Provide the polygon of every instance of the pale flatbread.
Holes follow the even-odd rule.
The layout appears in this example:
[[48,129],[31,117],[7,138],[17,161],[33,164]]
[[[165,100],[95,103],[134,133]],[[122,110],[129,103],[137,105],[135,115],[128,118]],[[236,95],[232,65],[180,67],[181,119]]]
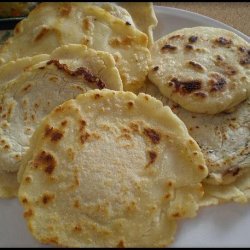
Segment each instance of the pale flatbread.
[[29,140],[35,129],[42,119],[46,115],[56,106],[67,100],[72,98],[91,89],[100,88],[110,88],[116,90],[122,90],[122,82],[115,64],[113,57],[105,52],[98,52],[81,45],[66,45],[57,49],[51,54],[50,59],[34,65],[6,85],[0,85],[0,114],[1,118],[0,123],[0,171],[17,172],[23,155],[29,147]]
[[27,70],[35,64],[48,59],[49,57],[49,55],[44,54],[42,55],[38,55],[31,57],[18,58],[17,60],[13,61],[11,61],[1,66],[0,67],[0,85],[2,84],[6,84],[10,81],[14,80],[17,77],[23,72]]
[[[177,220],[182,218],[195,216],[198,208],[198,202],[203,193],[200,182],[207,174],[202,154],[197,144],[188,134],[186,127],[171,111],[168,107],[163,107],[162,103],[147,95],[141,94],[137,96],[130,92],[105,90],[92,90],[55,108],[42,122],[32,137],[31,146],[24,159],[19,173],[20,187],[18,197],[25,209],[24,216],[34,237],[43,243],[55,244],[70,247],[164,247],[173,241]],[[57,140],[52,140],[57,133]]]
[[148,35],[148,47],[151,47],[154,42],[153,33],[153,29],[157,26],[158,22],[154,10],[153,3],[149,2],[118,2],[117,4],[127,10],[131,16],[134,22],[136,27],[143,32]]
[[15,59],[19,57],[30,56],[43,53],[49,54],[53,50],[59,46],[72,43],[77,44],[83,44],[94,49],[108,52],[114,55],[125,89],[130,90],[138,89],[143,82],[148,72],[148,66],[150,58],[150,54],[147,48],[148,43],[148,39],[146,35],[131,25],[127,25],[124,21],[112,15],[100,7],[83,3],[72,2],[74,3],[44,3],[40,4],[30,13],[28,17],[18,24],[15,29],[14,36],[7,41],[0,50],[0,60],[3,63]]
[[149,72],[149,79],[156,85],[164,95],[179,104],[186,109],[193,112],[211,114],[215,114],[230,109],[245,100],[250,92],[250,44],[237,35],[227,30],[209,27],[195,27],[178,30],[159,39],[151,48],[152,62],[152,66]]
[[246,202],[250,197],[250,151],[249,147],[250,137],[250,101],[249,99],[238,105],[229,113],[222,113],[214,115],[209,115],[193,113],[185,110],[175,103],[163,96],[155,86],[148,81],[144,88],[138,91],[150,94],[163,102],[164,105],[169,105],[174,113],[184,122],[188,129],[190,134],[198,143],[204,155],[209,172],[208,177],[203,181],[205,193],[202,203],[204,205],[216,204],[227,201]]

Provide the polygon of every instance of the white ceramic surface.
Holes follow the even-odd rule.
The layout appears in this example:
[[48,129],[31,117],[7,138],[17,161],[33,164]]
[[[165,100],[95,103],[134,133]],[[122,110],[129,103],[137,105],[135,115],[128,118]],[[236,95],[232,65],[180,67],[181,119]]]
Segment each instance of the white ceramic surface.
[[[243,205],[237,204],[224,204],[226,205],[215,206],[204,208],[200,210],[196,218],[184,220],[179,223],[175,241],[170,247],[250,247],[250,204]],[[15,198],[11,200],[0,200],[0,247],[47,247],[38,243],[32,236],[26,226],[23,216],[23,210]],[[205,26],[209,26],[223,28],[233,31],[245,39],[249,42],[249,37],[234,29],[222,23],[207,17],[190,12],[173,8],[161,7],[155,7],[156,13],[159,23],[155,31],[155,40],[170,32],[184,27]]]

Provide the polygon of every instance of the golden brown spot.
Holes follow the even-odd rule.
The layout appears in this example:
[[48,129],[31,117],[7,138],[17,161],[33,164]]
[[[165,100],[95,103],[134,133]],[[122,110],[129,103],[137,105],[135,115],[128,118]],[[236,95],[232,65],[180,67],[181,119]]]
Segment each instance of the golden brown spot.
[[31,86],[31,84],[28,84],[27,86],[22,89],[22,91],[27,91]]
[[188,65],[190,66],[195,70],[200,72],[204,72],[205,70],[205,68],[200,64],[196,62],[192,61],[188,61]]
[[223,173],[224,177],[226,175],[230,175],[235,176],[239,174],[240,170],[240,168],[238,167],[232,167],[228,169]]
[[160,136],[154,129],[148,128],[144,128],[144,135],[145,135],[150,139],[153,144],[158,144],[160,141]]
[[157,153],[153,151],[148,151],[149,157],[149,161],[146,166],[146,168],[150,166],[150,165],[154,163],[157,157]]
[[33,216],[33,212],[32,209],[28,209],[28,210],[24,212],[24,216],[25,218],[29,218],[29,217]]
[[75,200],[74,203],[73,207],[74,206],[76,208],[80,208],[80,204],[79,200]]
[[220,45],[221,45],[225,46],[230,47],[230,46],[232,43],[233,42],[229,39],[227,39],[223,37],[220,37],[216,39],[215,42],[216,43]]
[[95,84],[100,89],[102,89],[106,87],[106,84],[100,79],[91,73],[88,69],[84,67],[80,67],[78,68],[74,71],[70,70],[66,64],[62,64],[58,61],[60,60],[51,60],[47,62],[47,65],[54,64],[58,69],[63,71],[69,75],[72,76],[82,76],[87,82]]
[[215,76],[215,79],[213,79],[209,80],[209,84],[211,85],[210,92],[214,92],[223,90],[224,86],[228,83],[226,81],[223,77],[217,76]]
[[164,199],[168,200],[171,196],[170,192],[169,194],[168,192],[164,197]]
[[168,187],[172,187],[173,186],[173,182],[172,181],[168,181],[167,184]]
[[73,231],[76,232],[81,232],[82,230],[81,226],[77,224],[77,225],[74,226]]
[[99,94],[95,94],[94,97],[95,100],[100,99],[102,96]]
[[44,193],[42,197],[42,203],[45,204],[46,204],[53,200],[55,196],[54,194]]
[[193,140],[189,140],[189,144],[193,145],[194,143],[194,141]]
[[70,14],[71,10],[72,7],[70,5],[67,5],[63,6],[59,8],[60,16],[64,16],[62,17],[67,16]]
[[80,136],[80,140],[82,144],[84,144],[86,140],[90,137],[90,134],[89,133],[85,133],[85,134]]
[[144,95],[145,100],[148,101],[149,99],[147,95]]
[[89,31],[91,28],[91,22],[89,18],[85,18],[84,20],[83,18],[83,30],[85,30]]
[[185,94],[189,94],[197,90],[201,89],[201,81],[199,80],[181,81],[180,81],[176,78],[172,78],[170,82],[169,81],[170,86],[173,86],[174,84],[175,92],[179,92],[179,93],[184,95]]
[[82,120],[80,120],[79,124],[80,122],[80,126],[79,127],[80,131],[83,131],[86,125],[86,121]]
[[9,145],[5,145],[3,148],[6,150],[10,149],[10,146]]
[[184,37],[180,35],[175,35],[170,37],[169,36],[168,40],[178,39]]
[[109,41],[109,45],[113,46],[111,47],[127,46],[131,46],[134,40],[133,37],[129,36],[128,36],[124,38],[114,38],[110,40]]
[[25,196],[23,199],[22,197],[22,202],[23,204],[27,204],[28,202],[27,198]]
[[172,217],[177,218],[181,217],[180,213],[179,212],[175,212],[177,213],[172,214]]
[[137,124],[133,122],[132,121],[129,125],[130,128],[135,132],[139,132],[139,128],[138,124]]
[[188,44],[186,46],[185,44],[185,49],[188,51],[195,49],[194,48],[192,45]]
[[41,31],[39,33],[35,38],[34,41],[36,42],[44,37],[50,30],[49,28],[45,27],[43,27]]
[[208,96],[206,93],[200,92],[195,92],[194,95],[201,98],[204,98]]
[[152,71],[158,71],[159,70],[159,66],[154,66],[156,67],[153,67]]
[[129,26],[132,26],[130,25],[132,24],[127,21],[124,23]]
[[32,180],[33,179],[29,176],[26,176],[24,180],[25,180],[26,183],[30,183]]
[[190,43],[195,43],[198,39],[198,37],[196,36],[190,36],[188,40]]
[[120,240],[117,246],[117,248],[125,248],[125,245],[123,240]]
[[134,104],[132,101],[129,101],[127,104],[128,108],[132,108]]
[[58,245],[58,237],[56,236],[54,237],[52,237],[44,239],[42,241],[47,244],[54,244]]
[[203,171],[204,169],[205,171],[205,166],[201,165],[199,165],[198,168]]
[[65,127],[67,124],[67,120],[65,120],[61,122],[61,126]]
[[54,169],[56,166],[56,162],[55,158],[51,154],[44,151],[42,151],[36,158],[34,162],[34,167],[39,167],[37,166],[42,165],[44,168],[45,173],[50,174],[54,171]]
[[176,51],[177,49],[177,47],[169,44],[165,44],[161,49],[162,52],[171,51]]
[[51,127],[48,124],[45,128],[45,130],[44,137],[47,138],[45,137],[50,137],[50,139],[52,142],[56,142],[60,140],[63,136],[63,133],[59,130],[55,128]]

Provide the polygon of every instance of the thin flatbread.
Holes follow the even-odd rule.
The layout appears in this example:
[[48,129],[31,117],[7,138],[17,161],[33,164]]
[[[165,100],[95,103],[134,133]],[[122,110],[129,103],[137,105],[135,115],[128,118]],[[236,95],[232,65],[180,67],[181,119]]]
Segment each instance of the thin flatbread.
[[187,28],[175,31],[161,38],[151,47],[152,65],[148,75],[150,80],[158,87],[162,94],[180,105],[187,110],[197,113],[214,114],[229,110],[243,101],[250,95],[250,47],[249,43],[234,33],[230,31],[223,29],[208,27],[194,27],[192,28]]
[[[41,123],[32,137],[30,149],[25,156],[18,176],[21,183],[18,195],[19,199],[25,210],[24,215],[30,230],[34,237],[43,243],[71,247],[163,247],[173,242],[177,219],[195,216],[198,208],[198,202],[203,193],[200,182],[208,174],[202,154],[197,144],[188,134],[186,127],[171,111],[169,107],[163,107],[161,102],[145,94],[136,95],[130,92],[106,90],[92,90],[55,108]],[[55,133],[59,135],[56,140],[51,139]]]
[[250,142],[250,100],[248,99],[236,107],[229,113],[222,113],[214,115],[209,115],[193,113],[185,110],[178,105],[162,95],[158,89],[153,84],[148,81],[144,88],[139,91],[149,94],[162,101],[164,105],[170,106],[172,110],[186,125],[190,134],[198,143],[204,155],[209,172],[208,176],[203,182],[205,194],[201,204],[208,205],[231,201],[240,202],[247,202],[250,197],[250,150],[249,146]]
[[30,13],[28,17],[19,23],[14,30],[14,36],[9,39],[0,49],[0,62],[4,63],[19,57],[30,56],[43,53],[48,54],[61,45],[70,44],[83,44],[91,48],[111,53],[114,57],[124,85],[124,90],[134,90],[140,88],[148,72],[148,66],[150,59],[150,51],[147,49],[148,41],[147,35],[143,33],[131,25],[127,25],[124,21],[112,15],[100,7],[84,3],[70,2],[66,3],[41,3]]

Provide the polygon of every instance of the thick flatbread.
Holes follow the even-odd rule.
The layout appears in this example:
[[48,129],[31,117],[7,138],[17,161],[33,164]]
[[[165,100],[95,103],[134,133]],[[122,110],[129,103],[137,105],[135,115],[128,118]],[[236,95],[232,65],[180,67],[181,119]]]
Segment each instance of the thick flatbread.
[[1,118],[0,123],[0,171],[15,172],[18,170],[23,155],[29,147],[29,140],[36,127],[45,116],[56,106],[67,100],[72,98],[91,89],[100,88],[110,88],[116,90],[122,90],[122,82],[114,60],[112,56],[105,52],[95,51],[83,45],[66,45],[57,49],[51,54],[50,59],[34,65],[6,85],[0,85],[0,114]]
[[223,29],[208,27],[195,27],[178,30],[159,39],[151,48],[152,62],[152,66],[149,72],[149,79],[160,89],[161,93],[173,101],[179,104],[187,110],[198,113],[213,114],[228,110],[237,105],[246,99],[250,92],[250,44],[237,35],[229,31]]
[[120,19],[112,15],[105,10],[97,6],[87,4],[85,3],[69,2],[67,3],[41,3],[30,13],[28,17],[19,23],[16,27],[14,32],[14,36],[5,43],[0,50],[0,62],[4,63],[19,57],[30,56],[43,53],[48,54],[56,48],[62,45],[74,43],[75,44],[83,44],[94,49],[108,52],[114,55],[125,89],[130,90],[138,89],[143,83],[148,72],[148,66],[150,58],[150,51],[147,49],[148,41],[147,35]]
[[197,144],[188,134],[186,127],[171,111],[168,107],[163,107],[162,103],[145,94],[136,95],[130,92],[115,91],[107,90],[92,90],[55,108],[41,123],[32,137],[30,149],[25,156],[19,174],[20,187],[18,197],[25,209],[24,216],[34,237],[43,243],[55,244],[70,247],[145,247],[166,246],[173,241],[177,219],[195,216],[198,208],[197,204],[203,192],[200,182],[208,174],[202,154]]
[[162,101],[164,105],[170,106],[172,110],[186,125],[191,136],[196,140],[200,147],[205,158],[209,173],[207,177],[203,182],[205,194],[201,204],[206,205],[216,204],[229,201],[242,202],[248,201],[250,197],[250,150],[249,146],[250,142],[250,100],[248,99],[234,108],[230,113],[222,113],[214,115],[197,114],[187,111],[161,94],[157,87],[148,81],[143,89],[139,91],[149,94]]

